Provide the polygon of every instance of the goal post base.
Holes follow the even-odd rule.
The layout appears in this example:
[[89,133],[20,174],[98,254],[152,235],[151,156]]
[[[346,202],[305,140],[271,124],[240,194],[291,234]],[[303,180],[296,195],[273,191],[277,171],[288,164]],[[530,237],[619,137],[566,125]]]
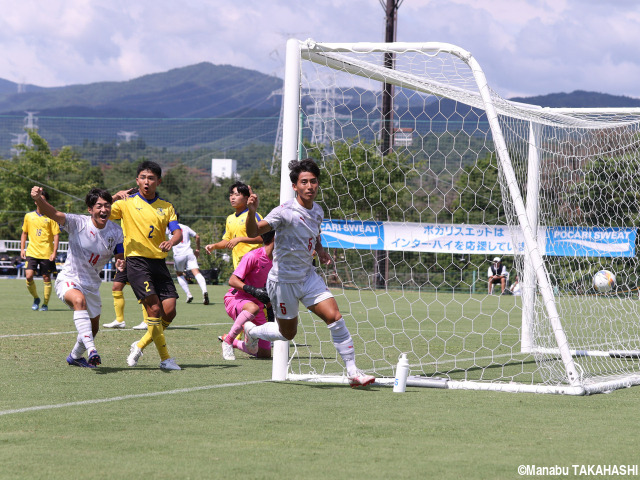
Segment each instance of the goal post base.
[[[512,382],[508,383],[492,382],[462,381],[436,377],[409,376],[407,380],[407,387],[436,388],[440,389],[486,391],[513,393],[526,393],[580,396],[611,392],[615,390],[640,385],[640,375],[621,377],[595,383],[575,386],[565,385],[535,385]],[[286,380],[287,381],[348,385],[348,378],[343,375],[288,374]],[[373,385],[378,386],[393,387],[395,379],[391,377],[381,377],[376,379]]]

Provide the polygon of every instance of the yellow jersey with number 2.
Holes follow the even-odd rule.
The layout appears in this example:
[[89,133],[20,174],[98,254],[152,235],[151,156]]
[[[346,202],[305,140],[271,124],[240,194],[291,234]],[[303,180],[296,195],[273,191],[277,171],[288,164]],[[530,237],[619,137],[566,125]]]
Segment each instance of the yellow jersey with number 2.
[[160,250],[159,245],[166,240],[165,232],[168,227],[172,233],[179,228],[177,217],[173,205],[157,196],[152,200],[146,199],[137,192],[124,200],[115,201],[112,206],[110,220],[121,220],[121,225],[124,235],[124,245],[125,257],[135,256],[153,259],[164,259],[169,254]]

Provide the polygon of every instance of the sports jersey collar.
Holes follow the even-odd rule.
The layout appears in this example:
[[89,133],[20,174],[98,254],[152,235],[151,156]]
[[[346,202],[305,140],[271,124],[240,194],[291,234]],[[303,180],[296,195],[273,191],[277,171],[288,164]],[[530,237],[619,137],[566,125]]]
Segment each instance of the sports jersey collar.
[[247,212],[248,212],[248,208],[246,208],[246,209],[239,213],[235,213],[235,216],[238,217],[242,215]]
[[132,196],[139,196],[141,199],[149,204],[151,204],[155,202],[159,197],[160,196],[156,193],[154,198],[152,200],[148,200],[138,192],[137,192]]

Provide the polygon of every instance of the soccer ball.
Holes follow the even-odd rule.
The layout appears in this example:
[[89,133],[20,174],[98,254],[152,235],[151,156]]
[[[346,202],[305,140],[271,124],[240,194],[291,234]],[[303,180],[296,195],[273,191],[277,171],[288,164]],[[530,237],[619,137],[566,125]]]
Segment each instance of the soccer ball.
[[593,278],[593,285],[596,291],[600,293],[605,293],[611,291],[615,287],[616,283],[616,279],[615,275],[611,272],[607,270],[601,270],[596,273]]

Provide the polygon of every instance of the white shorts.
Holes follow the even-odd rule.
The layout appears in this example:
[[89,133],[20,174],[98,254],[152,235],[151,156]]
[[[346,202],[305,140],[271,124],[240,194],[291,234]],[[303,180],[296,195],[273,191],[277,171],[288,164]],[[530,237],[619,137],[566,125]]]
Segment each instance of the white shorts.
[[267,289],[275,313],[277,318],[286,319],[292,319],[297,317],[299,312],[299,301],[307,308],[333,297],[323,279],[313,270],[304,281],[303,283],[285,283],[269,280],[267,282]]
[[196,258],[194,254],[189,254],[185,256],[174,257],[174,267],[177,272],[184,272],[188,270],[190,271],[194,269],[200,269]]
[[55,283],[55,287],[56,295],[66,304],[64,297],[67,292],[71,289],[75,289],[79,291],[84,295],[87,307],[87,310],[90,318],[98,317],[101,313],[101,307],[102,305],[99,290],[95,291],[83,288],[79,283],[69,280],[62,279],[58,278]]

